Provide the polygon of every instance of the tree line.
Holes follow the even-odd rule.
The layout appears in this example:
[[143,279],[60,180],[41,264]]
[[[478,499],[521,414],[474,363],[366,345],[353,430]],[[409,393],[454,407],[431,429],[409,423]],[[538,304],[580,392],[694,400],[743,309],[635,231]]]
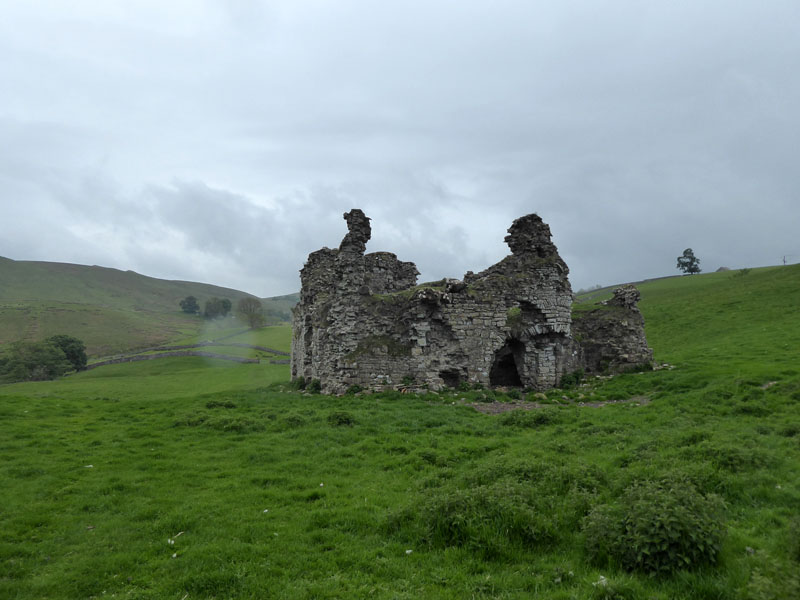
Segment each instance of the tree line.
[[86,350],[84,342],[77,338],[66,335],[56,335],[39,342],[32,342],[20,341],[10,344],[0,357],[0,382],[40,381],[54,379],[63,375],[70,371],[80,371],[86,369],[87,359]]
[[[184,313],[196,315],[200,314],[207,319],[214,319],[227,317],[231,313],[232,305],[230,299],[213,297],[206,300],[202,312],[196,296],[188,296],[179,302],[179,306]],[[262,304],[256,297],[246,297],[239,300],[236,307],[236,316],[246,322],[251,329],[263,326],[265,322]]]

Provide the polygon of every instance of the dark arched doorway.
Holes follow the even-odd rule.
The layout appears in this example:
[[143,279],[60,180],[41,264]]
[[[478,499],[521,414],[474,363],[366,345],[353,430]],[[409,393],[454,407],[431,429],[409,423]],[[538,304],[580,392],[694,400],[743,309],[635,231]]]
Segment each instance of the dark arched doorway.
[[495,357],[490,372],[490,384],[493,386],[500,386],[521,387],[522,383],[517,365],[521,363],[524,352],[524,345],[517,340],[511,339],[495,353]]

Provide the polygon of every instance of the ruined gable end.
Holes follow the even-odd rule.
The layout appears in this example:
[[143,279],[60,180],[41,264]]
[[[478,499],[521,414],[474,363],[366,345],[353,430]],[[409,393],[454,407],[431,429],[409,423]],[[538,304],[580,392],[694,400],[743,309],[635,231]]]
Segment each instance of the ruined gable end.
[[610,300],[599,303],[588,310],[583,310],[577,313],[573,321],[573,335],[579,341],[583,356],[582,360],[584,369],[589,373],[617,373],[639,368],[652,363],[653,353],[646,340],[644,326],[644,319],[638,307],[640,292],[632,285],[625,285],[614,290],[614,295]]

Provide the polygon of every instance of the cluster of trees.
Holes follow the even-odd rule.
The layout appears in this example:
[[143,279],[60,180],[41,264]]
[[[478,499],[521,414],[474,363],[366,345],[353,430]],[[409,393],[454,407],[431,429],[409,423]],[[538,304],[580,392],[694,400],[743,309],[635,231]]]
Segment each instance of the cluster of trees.
[[196,297],[190,295],[185,298],[178,303],[184,313],[191,314],[195,314],[199,313],[200,309],[198,302]]
[[[237,303],[236,312],[237,316],[248,323],[250,328],[256,328],[264,325],[265,319],[263,308],[260,301],[253,297],[244,297]],[[206,300],[202,315],[208,319],[223,318],[229,315],[232,309],[232,302],[226,298],[222,299],[215,297]],[[200,306],[195,296],[188,296],[179,302],[182,311],[188,314],[200,314]]]
[[[202,314],[205,318],[212,319],[228,316],[232,309],[232,304],[230,300],[226,298],[221,298],[213,297],[206,300]],[[192,296],[188,296],[179,302],[181,309],[184,313],[196,315],[201,313],[200,306],[196,297]]]
[[0,356],[0,381],[8,382],[48,380],[57,378],[72,370],[78,371],[86,369],[87,359],[85,344],[80,340],[68,335],[56,335],[39,342],[28,342],[20,341],[11,344],[4,354]]
[[223,318],[227,316],[231,312],[232,306],[231,301],[226,298],[222,299],[214,297],[205,302],[203,316],[208,319]]

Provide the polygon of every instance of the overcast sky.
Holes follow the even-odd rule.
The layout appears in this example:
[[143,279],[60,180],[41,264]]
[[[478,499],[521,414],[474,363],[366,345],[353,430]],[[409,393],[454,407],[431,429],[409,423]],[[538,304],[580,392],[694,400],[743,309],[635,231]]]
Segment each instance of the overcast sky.
[[309,253],[323,246],[336,247],[347,230],[341,214],[358,206],[372,218],[373,235],[367,251],[389,251],[418,264],[422,281],[482,270],[510,253],[502,240],[514,218],[536,211],[551,226],[554,241],[570,268],[573,289],[675,274],[676,257],[691,246],[706,271],[800,260],[800,4],[797,0],[543,1],[285,0],[0,1],[0,255],[13,259],[71,262],[129,269],[155,277],[208,282],[267,296],[299,291],[298,271]]

